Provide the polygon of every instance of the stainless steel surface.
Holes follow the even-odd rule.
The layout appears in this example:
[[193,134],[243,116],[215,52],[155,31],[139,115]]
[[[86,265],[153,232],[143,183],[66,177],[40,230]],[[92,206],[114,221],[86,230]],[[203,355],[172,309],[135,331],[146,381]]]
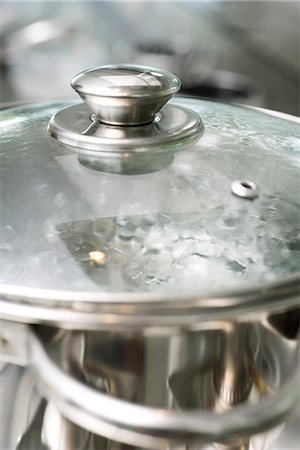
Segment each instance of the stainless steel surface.
[[17,365],[27,365],[28,362],[27,357],[28,354],[27,349],[27,325],[20,323],[13,322],[5,320],[2,320],[2,316],[1,314],[0,325],[0,361]]
[[111,125],[140,125],[149,123],[153,121],[156,114],[164,105],[180,88],[180,81],[176,76],[169,72],[145,66],[117,64],[88,70],[77,75],[71,80],[71,85],[96,115],[100,121]]
[[93,450],[95,448],[91,439],[91,433],[71,423],[59,413],[51,401],[47,403],[42,400],[34,418],[19,442],[16,450],[27,450],[31,449],[46,450],[64,450],[68,449]]
[[276,313],[299,305],[299,278],[298,275],[285,281],[260,286],[252,289],[238,290],[212,296],[189,295],[175,294],[167,295],[158,294],[154,295],[133,293],[123,294],[99,294],[58,291],[34,289],[11,286],[1,286],[1,295],[0,302],[2,319],[20,322],[60,326],[67,329],[104,329],[109,330],[112,326],[118,329],[123,329],[129,326],[136,329],[142,327],[146,329],[157,326],[182,326],[201,329],[203,319],[214,316],[215,320],[231,319],[240,320],[255,318],[264,318],[270,310]]
[[61,143],[75,149],[79,155],[83,155],[85,159],[80,156],[80,160],[84,165],[99,170],[114,173],[132,174],[147,173],[163,169],[172,163],[176,152],[184,149],[187,145],[191,145],[197,141],[204,131],[201,119],[191,111],[173,104],[168,104],[157,116],[152,124],[141,126],[113,126],[104,124],[95,119],[86,105],[79,105],[71,106],[56,113],[51,119],[49,125],[49,134]]
[[[0,445],[1,449],[10,450],[15,450],[23,434],[27,431],[32,419],[35,415],[39,405],[40,400],[40,396],[37,392],[34,387],[36,383],[29,371],[21,367],[6,363],[4,371],[0,375],[0,393],[1,405],[6,407],[0,409]],[[39,448],[39,446],[28,446],[27,448]]]
[[[55,338],[54,354],[51,359],[46,349],[47,344],[31,334],[30,339],[30,359],[39,380],[39,387],[44,396],[52,399],[57,407],[67,418],[93,433],[99,433],[111,439],[120,440],[120,428],[122,432],[121,441],[147,448],[165,448],[169,445],[199,441],[227,443],[233,446],[239,441],[282,423],[290,411],[298,406],[300,398],[300,385],[299,372],[300,368],[299,347],[296,341],[283,341],[280,346],[273,344],[277,337],[262,328],[263,338],[257,351],[253,346],[253,354],[258,351],[255,364],[248,360],[254,386],[248,396],[249,402],[226,411],[222,406],[222,392],[219,398],[218,389],[213,387],[216,376],[226,379],[223,372],[218,369],[222,356],[223,340],[221,328],[216,329],[217,324],[212,321],[213,333],[207,333],[153,337],[148,343],[131,334],[102,336],[95,334],[85,336],[84,352],[80,362],[70,358],[73,373],[78,374],[72,377],[59,367],[59,359],[64,369],[67,361],[66,354],[72,339],[68,341],[62,355],[57,354],[60,344]],[[173,376],[182,374],[179,386],[187,388],[183,397],[185,404],[181,405]],[[156,383],[152,385],[146,381],[151,374],[156,372]],[[168,411],[163,407],[174,408],[174,399],[180,412]],[[159,382],[160,372],[169,371],[167,378],[161,377],[162,383]],[[199,355],[192,357],[193,348],[198,349]],[[249,332],[248,338],[253,345],[253,333]],[[160,368],[156,359],[151,360],[151,354],[153,358],[161,357]],[[169,390],[164,387],[165,379],[169,380]],[[156,346],[160,347],[162,353],[153,350]],[[161,388],[166,396],[158,396]],[[223,323],[225,329],[230,327],[229,323]],[[213,341],[219,338],[219,346]],[[82,381],[82,375],[89,381]]]
[[74,77],[70,84],[87,104],[71,106],[58,112],[51,118],[48,128],[50,135],[61,143],[75,148],[79,155],[79,162],[88,168],[111,173],[132,174],[150,173],[161,170],[171,165],[174,159],[174,153],[196,142],[203,133],[203,125],[199,116],[192,111],[175,105],[168,105],[162,109],[165,104],[180,87],[180,80],[171,73],[143,66],[114,65],[86,71]]
[[[44,416],[47,402],[40,397],[33,388],[35,381],[29,371],[10,365],[5,365],[5,371],[0,376],[0,396],[2,404],[6,405],[5,411],[0,408],[0,441],[1,449],[10,450],[23,449],[21,450],[35,449],[44,450],[48,436],[50,442],[55,446],[55,450],[66,450],[65,443],[73,441],[72,450],[80,450],[83,442],[89,443],[89,450],[112,450],[124,448],[125,444],[109,441],[103,437],[91,434],[87,439],[87,432],[60,416],[52,401],[50,402],[51,416],[54,420],[50,421],[50,415]],[[250,450],[297,450],[300,436],[299,431],[300,409],[298,408],[289,418],[287,422],[269,432],[252,437],[250,441]],[[176,446],[176,450],[223,450],[227,447],[211,444],[198,444],[191,445]],[[285,356],[283,364],[287,361]],[[69,433],[74,433],[75,438]],[[140,450],[140,446],[134,450]],[[119,435],[121,438],[122,430]]]
[[[239,330],[234,322],[224,321],[217,322],[213,316],[202,321],[202,331],[190,331],[177,327],[170,329],[155,327],[143,336],[141,330],[136,332],[127,327],[123,332],[80,332],[68,332],[57,329],[41,327],[35,330],[43,347],[42,353],[36,353],[29,359],[42,378],[38,384],[40,392],[51,400],[49,404],[38,403],[29,384],[36,386],[36,376],[30,378],[26,369],[26,384],[17,382],[14,395],[18,394],[19,400],[8,401],[11,418],[10,425],[2,436],[11,435],[9,449],[17,449],[39,448],[64,450],[68,442],[72,449],[108,450],[123,448],[121,444],[104,437],[114,436],[116,440],[124,442],[136,442],[137,448],[159,448],[146,436],[134,438],[121,427],[112,432],[111,426],[103,426],[87,417],[91,409],[93,414],[101,409],[101,421],[106,414],[116,415],[116,420],[136,421],[141,427],[144,412],[148,410],[145,429],[148,434],[157,425],[161,434],[170,421],[167,409],[174,410],[181,427],[174,434],[163,437],[160,448],[176,448],[201,450],[249,448],[253,450],[297,449],[297,427],[290,434],[289,430],[293,425],[293,417],[286,422],[286,417],[277,427],[254,436],[246,437],[256,419],[260,427],[277,414],[284,414],[284,409],[291,406],[289,395],[284,395],[294,388],[292,403],[297,404],[299,378],[298,355],[296,336],[299,332],[299,321],[289,338],[284,337],[291,326],[290,317],[299,317],[299,310],[292,309],[288,314],[270,315],[267,320],[244,324]],[[222,445],[209,445],[202,442],[210,439],[207,434],[192,439],[193,443],[187,445],[188,439],[179,447],[179,433],[191,417],[195,418],[194,429],[216,413],[218,418],[213,421],[213,429],[219,433],[219,420],[225,418],[222,429],[230,422],[230,426],[239,428],[241,421],[248,431],[240,439],[233,433],[230,437],[218,438]],[[219,388],[228,382],[229,377],[239,383],[247,381],[247,372],[253,382],[248,395],[239,398],[240,406],[224,402],[224,391]],[[254,411],[250,423],[243,415],[244,411]],[[243,368],[239,379],[235,377],[239,360]],[[65,404],[66,398],[71,395],[73,412]],[[80,425],[81,429],[64,418],[62,414]],[[240,418],[235,421],[235,414],[227,414],[231,408]],[[291,388],[291,377],[296,379],[296,384]],[[265,414],[257,415],[261,408],[265,409]],[[157,412],[156,421],[148,422]],[[112,399],[113,409],[106,409]],[[247,355],[247,365],[243,364],[243,358]],[[137,403],[137,416],[131,414],[135,409]],[[138,405],[153,406],[147,409]],[[75,410],[80,402],[80,411]],[[4,386],[0,377],[0,388]],[[232,362],[235,357],[234,368],[228,357]],[[35,353],[35,345],[30,351]],[[175,442],[170,443],[175,435]]]
[[[251,330],[251,326],[248,322],[247,324],[232,324],[224,330],[224,340],[222,356],[219,358],[217,375],[215,378],[215,382],[219,397],[218,401],[223,408],[229,408],[241,403],[249,398],[250,393],[254,383],[252,371],[252,367],[254,367],[255,356],[258,345],[256,333]],[[250,348],[249,336],[254,334],[254,350]]]

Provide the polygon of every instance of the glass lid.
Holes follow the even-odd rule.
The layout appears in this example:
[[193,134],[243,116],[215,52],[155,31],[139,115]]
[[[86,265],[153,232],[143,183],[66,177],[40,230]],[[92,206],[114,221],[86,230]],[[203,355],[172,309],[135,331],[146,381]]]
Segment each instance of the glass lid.
[[[271,116],[263,111],[200,100],[176,98],[163,110],[184,111],[185,117],[200,117],[204,125],[204,135],[200,138],[200,127],[194,142],[179,146],[179,139],[158,152],[152,141],[149,150],[133,153],[138,159],[128,171],[127,163],[131,150],[120,151],[121,157],[110,156],[109,152],[97,159],[94,154],[82,153],[74,145],[62,145],[47,132],[49,119],[64,108],[74,108],[73,104],[40,105],[0,111],[1,155],[1,283],[5,285],[84,292],[141,292],[169,294],[206,294],[238,288],[250,288],[259,284],[282,279],[300,273],[300,131],[299,122]],[[132,134],[143,133],[144,125],[132,129]],[[115,136],[121,131],[117,126]]]

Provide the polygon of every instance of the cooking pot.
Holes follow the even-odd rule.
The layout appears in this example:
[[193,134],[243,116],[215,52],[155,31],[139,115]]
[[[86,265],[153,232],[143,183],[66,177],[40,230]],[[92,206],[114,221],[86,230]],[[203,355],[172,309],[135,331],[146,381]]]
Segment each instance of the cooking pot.
[[[1,111],[0,120],[3,183],[1,225],[2,281],[0,295],[1,327],[0,355],[3,360],[26,368],[20,376],[29,378],[36,397],[22,395],[24,408],[14,408],[19,403],[12,399],[11,444],[15,448],[112,448],[199,449],[212,444],[220,448],[263,450],[269,446],[300,401],[299,313],[300,309],[300,179],[299,119],[262,110],[186,98],[171,98],[180,88],[180,80],[171,73],[142,66],[114,65],[86,71],[72,78],[72,86],[85,102],[35,105]],[[61,433],[59,443],[53,438]]]

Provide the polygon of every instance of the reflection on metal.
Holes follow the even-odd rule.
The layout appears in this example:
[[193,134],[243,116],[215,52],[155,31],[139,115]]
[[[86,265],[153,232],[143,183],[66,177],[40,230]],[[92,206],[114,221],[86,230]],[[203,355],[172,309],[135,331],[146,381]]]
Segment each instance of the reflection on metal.
[[[135,423],[136,416],[131,414],[132,405],[153,406],[158,409],[148,409],[149,414],[156,412],[157,416],[151,425],[158,426],[161,411],[165,412],[163,422],[168,419],[168,414],[179,410],[178,432],[182,429],[187,409],[200,425],[208,412],[216,414],[211,428],[216,432],[214,440],[217,444],[212,445],[202,444],[207,440],[204,434],[190,440],[185,434],[181,448],[179,438],[174,448],[194,450],[212,450],[216,448],[224,450],[271,450],[275,441],[285,426],[283,422],[276,427],[252,437],[243,436],[227,439],[217,439],[219,420],[227,422],[228,409],[232,410],[237,423],[244,422],[239,420],[251,405],[260,408],[264,397],[268,397],[271,402],[281,396],[281,390],[285,390],[286,402],[290,400],[288,383],[290,376],[298,380],[297,339],[289,340],[258,322],[238,326],[232,322],[206,322],[206,330],[185,332],[157,330],[153,333],[136,333],[128,329],[123,332],[82,332],[66,331],[55,334],[46,332],[46,327],[34,328],[48,355],[46,360],[41,355],[41,362],[31,345],[33,366],[39,362],[38,373],[46,363],[45,372],[49,371],[54,383],[43,384],[42,394],[51,399],[48,403],[42,402],[32,412],[32,396],[28,391],[28,384],[16,383],[16,392],[22,401],[11,404],[12,449],[18,444],[18,450],[33,448],[52,450],[80,448],[87,450],[106,449],[123,449],[125,444],[118,444],[114,439],[127,442],[129,437],[125,429],[118,429],[113,440],[103,437],[110,428],[105,426],[89,431],[94,419],[86,421],[85,411],[90,405],[95,412],[99,403],[103,406],[101,416],[109,414],[105,397],[96,400],[98,393],[109,394],[111,399],[122,399],[129,403],[121,404],[129,413],[122,413]],[[247,357],[253,381],[250,395],[242,399],[235,414],[235,405],[220,405],[220,391],[215,380],[224,380],[224,369],[229,361],[228,371],[233,367],[227,356],[230,347],[240,358]],[[72,420],[80,426],[71,423],[63,415],[69,416],[68,407],[62,411],[66,396],[73,392],[76,405],[83,389],[75,390],[74,380],[92,388],[94,399],[83,397],[84,409],[73,411]],[[132,449],[150,448],[173,449],[172,434],[159,448],[156,444],[147,446],[148,439],[147,432]],[[294,436],[284,432],[280,440],[282,448],[296,448]],[[61,374],[52,371],[50,360],[60,367],[67,376],[62,385]],[[252,427],[255,417],[260,425],[262,417],[255,411],[247,426]],[[30,371],[23,372],[35,383]],[[265,411],[271,416],[273,409]],[[138,421],[144,421],[141,414]]]
[[72,78],[72,86],[86,103],[69,107],[57,112],[50,120],[48,130],[51,136],[62,144],[75,148],[79,155],[79,161],[84,165],[90,168],[114,173],[131,174],[148,173],[163,169],[173,162],[174,153],[197,141],[203,133],[203,124],[197,113],[184,107],[172,105],[163,106],[180,88],[180,81],[176,76],[168,72],[143,66],[115,65],[86,71]]
[[247,180],[237,180],[232,183],[231,188],[232,191],[236,196],[248,199],[254,199],[258,197],[259,193],[258,188],[254,182]]
[[[27,428],[20,438],[16,450],[27,450],[31,449],[46,450],[64,450],[68,449],[93,450],[98,449],[94,445],[93,435],[87,431],[79,427],[63,417],[52,402],[48,402],[41,400],[40,404],[32,420]],[[106,446],[101,448],[106,448]]]
[[151,123],[154,119],[157,112],[161,110],[164,105],[180,88],[180,80],[170,72],[145,66],[133,65],[120,64],[105,66],[85,71],[75,76],[71,81],[71,85],[89,107],[96,115],[100,121],[112,125],[121,125],[125,126],[140,125]]
[[270,314],[268,318],[268,323],[272,328],[274,330],[281,336],[287,339],[293,340],[296,339],[300,332],[300,308],[296,309],[289,310],[276,314]]
[[[219,367],[217,372],[218,376],[215,380],[216,388],[219,393],[219,397],[218,401],[223,409],[227,409],[247,400],[250,395],[251,389],[253,385],[253,369],[255,352],[250,350],[250,337],[256,341],[255,330],[251,329],[250,324],[232,324],[232,327],[228,326],[224,336],[224,350],[218,363]],[[254,346],[257,347],[257,342]]]
[[129,174],[148,173],[163,169],[172,163],[175,153],[182,150],[196,142],[205,131],[200,117],[191,110],[172,104],[166,105],[151,124],[139,126],[116,126],[108,125],[97,120],[86,105],[80,104],[59,111],[51,118],[48,128],[50,135],[61,143],[74,149],[79,155],[79,159],[82,164],[93,169],[116,173]]
[[7,363],[18,365],[26,365],[28,361],[27,342],[27,325],[21,323],[17,323],[7,320],[0,320],[0,362],[3,361]]
[[[237,326],[228,322],[218,323],[208,322],[206,331],[179,333],[175,331],[167,333],[163,331],[152,334],[133,333],[129,330],[123,333],[105,332],[66,333],[59,342],[44,341],[31,334],[30,343],[33,365],[46,398],[53,398],[57,408],[73,421],[93,433],[101,433],[109,439],[126,442],[139,448],[168,449],[175,445],[185,445],[208,442],[217,442],[229,450],[253,448],[261,450],[267,450],[270,442],[277,437],[279,428],[276,433],[265,431],[285,421],[286,408],[290,409],[292,403],[296,406],[299,396],[299,350],[296,340],[291,344],[265,328],[259,323]],[[239,398],[239,409],[232,405],[222,406],[220,399],[222,380],[227,382],[229,370],[232,375],[230,380],[237,380],[237,375],[245,376],[245,389],[237,389],[247,395]],[[247,370],[261,379],[261,385],[265,386],[264,391],[259,389],[255,380],[248,395]],[[229,348],[240,359],[241,365],[228,359]],[[256,441],[257,435],[248,441],[250,435],[260,433],[260,444],[249,446],[250,441]],[[257,342],[257,331],[263,338]],[[215,380],[221,381],[217,386]]]
[[138,175],[156,172],[164,169],[170,166],[174,160],[174,155],[172,151],[160,154],[144,154],[120,153],[111,157],[107,155],[101,157],[100,155],[95,157],[90,156],[78,155],[78,161],[84,166],[90,169],[109,173],[127,175]]
[[25,431],[21,436],[17,445],[16,450],[24,450],[33,449],[46,450],[50,450],[48,446],[43,443],[42,435],[41,430],[42,430],[43,418],[45,410],[47,403],[45,400],[41,400],[39,407],[37,409],[36,413],[33,418],[29,425]]

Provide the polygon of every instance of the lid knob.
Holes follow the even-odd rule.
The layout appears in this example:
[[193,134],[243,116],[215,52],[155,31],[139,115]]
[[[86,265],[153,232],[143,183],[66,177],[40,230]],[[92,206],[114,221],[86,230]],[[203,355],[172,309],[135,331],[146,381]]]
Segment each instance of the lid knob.
[[150,123],[154,120],[156,114],[165,104],[180,88],[181,82],[176,76],[169,72],[145,66],[120,64],[116,65],[111,65],[85,71],[75,76],[71,82],[72,86],[84,101],[96,115],[99,121],[112,125],[122,125],[126,126],[139,125]]

